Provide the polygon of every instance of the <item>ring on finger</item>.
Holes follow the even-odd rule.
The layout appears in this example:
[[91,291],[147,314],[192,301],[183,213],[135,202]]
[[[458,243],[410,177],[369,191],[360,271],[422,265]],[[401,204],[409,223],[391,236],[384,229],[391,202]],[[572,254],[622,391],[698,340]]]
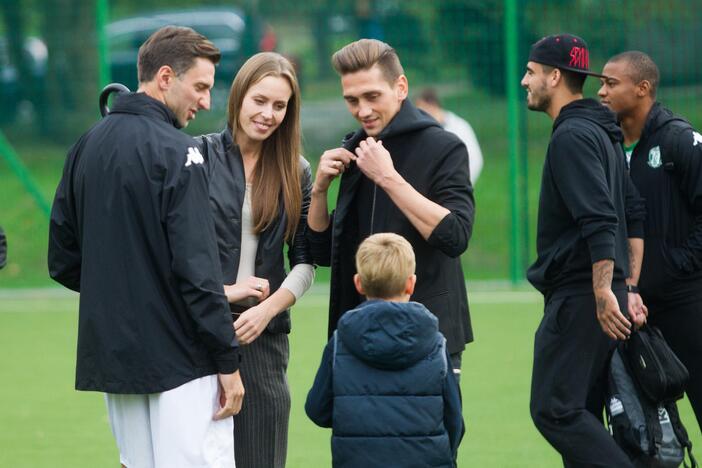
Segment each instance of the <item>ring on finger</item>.
[[263,285],[262,283],[258,283],[255,287],[255,289],[259,291],[263,291]]

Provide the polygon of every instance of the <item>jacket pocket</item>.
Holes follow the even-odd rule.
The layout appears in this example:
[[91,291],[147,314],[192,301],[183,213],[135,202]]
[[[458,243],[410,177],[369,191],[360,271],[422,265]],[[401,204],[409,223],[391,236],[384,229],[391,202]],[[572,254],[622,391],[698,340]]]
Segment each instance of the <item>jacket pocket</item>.
[[671,247],[666,246],[665,242],[660,237],[650,237],[646,239],[643,262],[641,271],[640,286],[643,290],[660,293],[662,288],[678,279],[683,279],[689,275],[677,267],[672,257]]
[[559,334],[564,330],[566,325],[564,322],[565,319],[564,314],[565,304],[567,300],[566,296],[553,298],[546,304],[544,311],[543,325],[545,329],[549,331],[550,333]]

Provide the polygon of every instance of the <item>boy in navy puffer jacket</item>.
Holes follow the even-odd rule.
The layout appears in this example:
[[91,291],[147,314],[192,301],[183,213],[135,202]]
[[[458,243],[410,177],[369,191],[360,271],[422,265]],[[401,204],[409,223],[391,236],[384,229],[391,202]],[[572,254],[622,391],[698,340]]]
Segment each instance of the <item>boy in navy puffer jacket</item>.
[[457,450],[464,431],[458,385],[450,368],[443,335],[439,332],[437,319],[421,304],[409,301],[416,282],[414,253],[410,244],[397,234],[383,233],[370,236],[360,246],[356,256],[356,273],[354,282],[359,293],[367,297],[367,301],[342,316],[336,331],[324,350],[321,364],[305,405],[306,414],[319,426],[332,428],[332,457],[334,468],[406,467],[455,467]]

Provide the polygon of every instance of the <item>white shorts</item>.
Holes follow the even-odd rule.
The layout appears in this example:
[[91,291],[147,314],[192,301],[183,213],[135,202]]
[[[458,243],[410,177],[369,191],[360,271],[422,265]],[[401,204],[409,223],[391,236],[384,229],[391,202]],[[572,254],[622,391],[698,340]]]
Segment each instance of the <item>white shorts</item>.
[[234,468],[233,418],[216,421],[212,417],[220,407],[218,399],[219,389],[217,375],[212,375],[197,379],[165,392],[145,395],[105,394],[110,423],[120,454],[120,462],[128,468]]

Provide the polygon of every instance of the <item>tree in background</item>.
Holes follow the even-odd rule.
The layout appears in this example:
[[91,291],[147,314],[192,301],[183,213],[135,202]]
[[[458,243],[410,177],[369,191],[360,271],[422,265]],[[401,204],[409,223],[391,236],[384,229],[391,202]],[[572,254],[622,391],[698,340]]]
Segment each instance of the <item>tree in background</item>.
[[62,141],[73,141],[90,120],[98,117],[97,97],[98,93],[98,63],[96,17],[96,2],[88,2],[69,0],[44,0],[42,4],[41,19],[41,30],[49,51],[46,86],[46,103],[37,110],[46,113],[47,128],[45,133],[51,138]]
[[[23,0],[0,0],[0,9],[2,16],[9,62],[14,65],[20,79],[17,80],[15,89],[7,90],[3,93],[3,111],[0,115],[1,122],[10,121],[14,118],[17,103],[24,99],[31,98],[31,85],[25,77],[31,77],[30,68],[24,52],[24,45],[26,26],[26,9],[22,8]],[[7,86],[7,83],[2,83]]]

